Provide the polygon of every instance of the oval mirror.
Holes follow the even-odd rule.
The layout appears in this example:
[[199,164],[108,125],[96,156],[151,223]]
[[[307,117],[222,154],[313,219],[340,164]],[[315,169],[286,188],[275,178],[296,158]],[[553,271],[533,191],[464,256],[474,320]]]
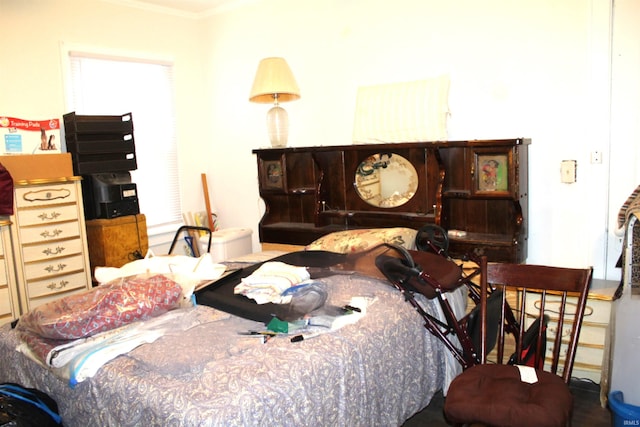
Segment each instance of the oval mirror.
[[411,200],[417,190],[418,184],[418,176],[416,170],[412,164],[402,156],[392,153],[377,153],[367,158],[360,163],[356,171],[354,184],[357,192],[361,199],[373,206],[384,208],[391,208],[401,206]]

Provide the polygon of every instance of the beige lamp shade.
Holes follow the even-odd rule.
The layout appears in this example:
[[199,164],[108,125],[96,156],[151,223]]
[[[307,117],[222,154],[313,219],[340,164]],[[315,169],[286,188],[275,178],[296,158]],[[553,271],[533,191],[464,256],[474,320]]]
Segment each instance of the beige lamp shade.
[[260,61],[253,85],[251,90],[249,99],[251,102],[262,103],[284,102],[296,100],[300,98],[300,90],[291,70],[284,58],[274,57],[263,59]]

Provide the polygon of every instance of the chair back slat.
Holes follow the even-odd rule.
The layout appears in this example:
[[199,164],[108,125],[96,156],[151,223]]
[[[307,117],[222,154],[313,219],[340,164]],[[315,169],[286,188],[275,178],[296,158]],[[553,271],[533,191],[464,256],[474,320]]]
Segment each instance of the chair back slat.
[[[553,344],[552,357],[552,363],[551,370],[553,373],[557,373],[558,369],[560,354],[562,343],[563,333],[557,333],[554,338]],[[561,296],[561,301],[558,307],[557,318],[557,330],[560,332],[564,330],[564,326],[567,298],[567,294],[565,291]]]
[[[540,364],[544,364],[545,355],[543,350],[546,350],[546,343],[542,341],[546,340],[546,324],[544,316],[545,312],[546,300],[547,292],[543,291],[541,294],[541,303],[538,312],[536,320],[538,325],[534,366],[540,366]],[[556,370],[552,368],[552,372],[556,373]],[[555,356],[553,359],[555,360]]]
[[[526,319],[524,318],[525,312],[524,308],[526,301],[526,293],[522,294],[520,299],[516,299],[517,306],[512,306],[515,308],[518,315],[517,321],[519,325],[523,325]],[[524,332],[523,328],[518,328],[515,335],[516,339],[515,347],[514,352],[518,358],[521,353],[522,349],[521,344]],[[509,292],[508,286],[502,285],[504,294]],[[504,361],[500,361],[500,363],[504,363]]]
[[[504,355],[504,349],[506,336],[507,334],[505,329],[506,325],[504,321],[500,321],[500,338],[498,350],[498,360],[500,360],[500,363],[503,363]],[[501,308],[501,317],[504,318],[506,310],[508,309],[507,300],[507,295],[503,291],[502,295]]]
[[[533,366],[544,366],[544,369],[562,376],[567,385],[571,377],[579,335],[592,276],[592,268],[577,269],[526,264],[489,263],[484,256],[480,261],[482,271],[486,273],[481,276],[480,317],[482,322],[487,322],[486,299],[493,290],[503,289],[502,310],[495,353],[496,363],[505,363],[513,352],[517,363],[523,363],[523,352],[529,350],[523,346],[526,329],[533,323],[537,321],[537,335],[534,350]],[[509,328],[513,327],[514,319],[518,330],[509,332]],[[510,322],[507,317],[510,309],[513,315]],[[566,309],[569,302],[577,309]],[[482,332],[485,339],[488,328],[484,327]],[[565,327],[570,328],[570,334],[564,333]],[[547,347],[548,342],[552,348],[544,354]],[[547,328],[547,321],[556,325]],[[510,341],[513,348],[505,348]],[[486,356],[480,363],[486,363]],[[483,312],[483,298],[485,303]]]

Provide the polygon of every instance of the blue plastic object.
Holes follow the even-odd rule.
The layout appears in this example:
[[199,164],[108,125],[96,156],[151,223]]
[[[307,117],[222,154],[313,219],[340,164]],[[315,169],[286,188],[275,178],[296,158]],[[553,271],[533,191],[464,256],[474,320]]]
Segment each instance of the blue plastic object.
[[623,391],[610,391],[609,396],[608,403],[614,415],[614,427],[636,426],[640,426],[640,406],[633,405],[624,403]]

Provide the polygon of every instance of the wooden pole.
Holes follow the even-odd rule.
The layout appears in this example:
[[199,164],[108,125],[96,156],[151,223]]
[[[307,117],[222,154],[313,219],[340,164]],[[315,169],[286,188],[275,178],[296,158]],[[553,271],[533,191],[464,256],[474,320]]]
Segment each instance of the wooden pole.
[[209,224],[209,228],[213,233],[214,229],[214,221],[213,214],[211,210],[211,206],[210,201],[208,188],[207,177],[205,173],[201,173],[201,177],[204,194],[204,198],[207,215],[207,217]]

